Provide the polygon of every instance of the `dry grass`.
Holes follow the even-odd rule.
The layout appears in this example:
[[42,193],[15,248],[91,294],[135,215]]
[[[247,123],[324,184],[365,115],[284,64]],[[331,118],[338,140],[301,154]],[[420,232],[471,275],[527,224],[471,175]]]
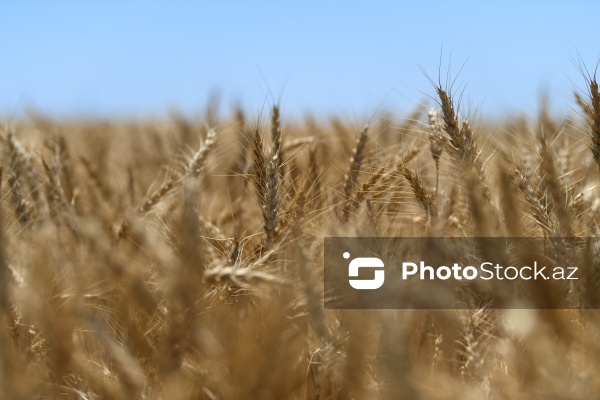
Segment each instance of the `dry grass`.
[[517,236],[568,237],[553,241],[548,256],[557,263],[575,249],[570,237],[589,237],[584,246],[587,282],[584,293],[559,292],[552,294],[596,305],[600,282],[597,242],[600,204],[598,168],[592,166],[600,159],[600,99],[595,77],[588,77],[589,96],[577,95],[586,120],[559,120],[546,113],[537,120],[470,124],[459,113],[450,93],[437,86],[438,108],[423,118],[421,107],[404,120],[385,116],[360,130],[339,120],[287,122],[274,106],[268,126],[248,122],[241,110],[213,127],[175,115],[169,120],[135,124],[124,123],[52,121],[37,114],[2,128],[0,285],[0,399],[63,398],[110,399],[374,399],[593,399],[600,393],[600,317],[591,310],[492,310],[483,306],[473,310],[323,310],[323,236]]

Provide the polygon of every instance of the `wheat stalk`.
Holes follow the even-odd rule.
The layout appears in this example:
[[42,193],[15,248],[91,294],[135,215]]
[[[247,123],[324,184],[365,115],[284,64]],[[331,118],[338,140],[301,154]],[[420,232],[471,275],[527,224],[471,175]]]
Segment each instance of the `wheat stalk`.
[[357,186],[358,177],[362,166],[368,133],[368,126],[365,125],[356,141],[350,160],[348,172],[347,172],[343,187],[344,203],[342,214],[343,220],[347,221],[348,220],[352,203],[352,196]]

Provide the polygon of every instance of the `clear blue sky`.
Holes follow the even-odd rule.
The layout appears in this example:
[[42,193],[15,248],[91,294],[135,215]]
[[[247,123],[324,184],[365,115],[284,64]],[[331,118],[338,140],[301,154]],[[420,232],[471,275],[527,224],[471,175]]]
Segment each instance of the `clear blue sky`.
[[535,112],[540,91],[548,91],[556,108],[568,109],[572,104],[573,83],[584,83],[571,60],[578,52],[592,69],[600,54],[600,1],[561,2],[514,1],[415,1],[331,2],[201,1],[194,2],[122,1],[82,2],[68,1],[1,1],[0,8],[0,115],[12,116],[32,106],[52,115],[148,115],[176,107],[187,113],[203,110],[210,93],[219,90],[223,110],[239,101],[251,114],[281,95],[283,113],[299,115],[305,112],[358,116],[381,110],[406,111],[434,92],[418,65],[437,79],[440,53],[443,44],[442,68],[445,73],[450,55],[453,74],[468,60],[456,82],[466,85],[465,100],[482,113],[499,113],[518,109]]

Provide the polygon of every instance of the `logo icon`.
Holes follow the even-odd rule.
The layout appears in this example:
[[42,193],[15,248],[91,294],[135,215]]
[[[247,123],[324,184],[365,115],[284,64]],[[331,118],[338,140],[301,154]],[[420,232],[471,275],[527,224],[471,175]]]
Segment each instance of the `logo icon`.
[[[349,269],[349,277],[359,277],[359,268],[378,268],[374,270],[374,279],[350,279],[349,282],[354,289],[363,290],[372,290],[380,288],[383,284],[385,279],[383,267],[385,266],[381,259],[373,257],[359,257],[352,260],[349,264],[348,271]],[[343,255],[343,259],[349,259],[350,255],[347,251]]]

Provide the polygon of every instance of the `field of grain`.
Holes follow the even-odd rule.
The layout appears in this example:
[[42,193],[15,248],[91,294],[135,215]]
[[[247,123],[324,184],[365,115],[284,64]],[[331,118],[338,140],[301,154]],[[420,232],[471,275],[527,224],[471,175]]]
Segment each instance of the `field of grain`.
[[[174,114],[170,118],[138,122],[62,121],[32,113],[27,119],[4,121],[0,129],[1,172],[0,337],[0,399],[64,398],[91,399],[589,399],[600,397],[600,315],[585,304],[597,304],[600,288],[600,261],[596,250],[600,216],[600,96],[594,75],[587,75],[585,90],[575,96],[571,118],[556,118],[542,102],[539,115],[490,120],[466,114],[451,86],[434,85],[429,106],[396,115],[381,114],[359,127],[340,119],[307,118],[290,122],[279,108],[208,114],[202,122]],[[568,310],[509,309],[431,310],[324,310],[323,306],[323,238],[330,236],[521,236],[563,238],[563,253],[580,251],[586,256],[581,266],[588,280],[582,293],[571,293],[568,286],[544,295],[574,298],[578,303]],[[583,248],[575,248],[567,238],[589,238]]]

